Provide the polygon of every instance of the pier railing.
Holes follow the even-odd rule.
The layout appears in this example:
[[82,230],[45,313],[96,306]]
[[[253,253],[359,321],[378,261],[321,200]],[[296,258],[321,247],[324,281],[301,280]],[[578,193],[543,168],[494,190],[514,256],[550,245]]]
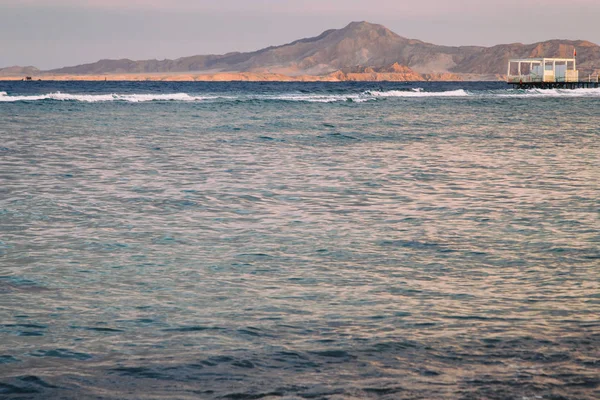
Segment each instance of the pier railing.
[[542,82],[544,81],[542,76],[540,75],[511,75],[509,76],[508,77],[508,82],[513,83],[518,83],[522,82],[523,83]]
[[[509,83],[549,83],[558,82],[562,83],[567,82],[579,82],[579,76],[578,71],[566,71],[566,75],[554,75],[551,70],[547,72],[550,72],[543,75],[530,74],[526,75],[509,75],[507,79]],[[597,76],[595,80],[589,80],[592,82],[597,82],[598,78]],[[593,77],[589,78],[593,79]]]
[[[561,76],[556,76],[552,74],[544,74],[544,76],[538,75],[512,75],[508,76],[508,83],[539,83],[546,82],[544,83],[561,82],[579,82],[579,74],[575,71],[567,71],[567,75]],[[594,77],[592,76],[585,81],[594,82],[598,82],[598,76]],[[575,73],[568,73],[573,72]]]

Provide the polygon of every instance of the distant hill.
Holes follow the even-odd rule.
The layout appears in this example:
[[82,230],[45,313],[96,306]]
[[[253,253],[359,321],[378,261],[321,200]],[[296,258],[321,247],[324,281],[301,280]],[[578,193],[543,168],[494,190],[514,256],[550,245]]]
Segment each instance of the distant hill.
[[0,68],[0,77],[5,76],[24,76],[39,75],[41,71],[35,67],[31,66],[24,67],[18,66],[11,66],[13,67]]
[[79,75],[201,72],[205,73],[238,72],[270,73],[290,76],[311,75],[326,75],[334,73],[350,74],[358,69],[362,71],[371,68],[382,70],[394,65],[411,68],[402,72],[408,74],[417,73],[429,78],[465,75],[494,79],[506,73],[506,66],[509,58],[548,57],[571,57],[575,47],[578,53],[578,69],[585,75],[596,69],[600,69],[600,46],[586,41],[554,40],[526,45],[520,43],[500,45],[491,47],[473,46],[454,47],[437,45],[399,36],[383,26],[366,22],[353,22],[344,28],[325,31],[318,36],[299,40],[285,45],[270,47],[253,52],[218,55],[200,55],[169,60],[151,60],[135,61],[127,59],[115,60],[103,60],[93,63],[44,71],[49,74],[59,75]]

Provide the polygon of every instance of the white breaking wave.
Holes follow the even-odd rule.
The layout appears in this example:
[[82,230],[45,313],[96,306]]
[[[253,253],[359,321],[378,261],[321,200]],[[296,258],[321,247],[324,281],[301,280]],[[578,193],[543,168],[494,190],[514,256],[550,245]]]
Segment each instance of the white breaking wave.
[[[343,102],[363,102],[375,99],[361,94],[350,94],[328,95],[300,94],[282,94],[280,95],[270,95],[250,96],[245,99],[260,100],[269,100],[282,101],[303,102],[326,103]],[[242,101],[244,98],[240,98]]]
[[518,90],[509,90],[503,93],[496,94],[496,96],[503,97],[600,97],[600,88],[582,88],[578,89],[540,89]]
[[78,101],[91,103],[116,101],[133,102],[168,101],[204,101],[208,100],[269,101],[281,101],[323,103],[346,102],[365,102],[387,97],[464,97],[469,95],[463,89],[447,92],[424,92],[420,89],[414,89],[410,91],[369,91],[358,94],[309,94],[291,93],[287,94],[241,95],[235,97],[227,96],[197,96],[184,93],[164,94],[72,94],[59,92],[37,95],[9,95],[5,92],[0,92],[0,102],[37,101],[45,100],[66,101]]
[[127,102],[171,101],[198,101],[216,99],[219,97],[203,96],[191,96],[185,93],[163,94],[71,94],[58,92],[39,95],[20,95],[10,96],[5,92],[0,92],[0,102],[35,101],[45,100],[68,101],[76,101],[92,103],[97,102],[122,101]]
[[454,90],[450,91],[436,92],[426,92],[421,88],[416,88],[409,91],[394,90],[388,91],[370,91],[365,93],[369,95],[375,97],[467,97],[472,95],[470,93],[462,89]]
[[202,96],[190,95],[185,93],[163,94],[71,94],[58,92],[38,95],[9,95],[5,92],[0,92],[0,102],[37,101],[45,100],[66,101],[76,101],[92,103],[97,102],[109,102],[113,101],[134,102],[167,101],[181,101],[185,102],[215,100],[230,100],[249,101],[254,100],[265,101],[285,101],[326,103],[351,101],[358,102],[373,100],[373,98],[362,94],[351,94],[329,95],[305,94],[252,95],[226,96]]
[[232,96],[206,95],[191,95],[186,93],[154,94],[75,94],[57,92],[45,94],[31,95],[10,95],[4,91],[0,91],[0,102],[25,102],[49,100],[58,101],[74,101],[90,103],[103,102],[130,102],[135,103],[156,101],[160,102],[171,101],[185,102],[218,101],[281,101],[319,103],[354,102],[358,103],[388,98],[488,98],[511,97],[515,98],[530,97],[600,97],[600,89],[544,89],[518,90],[514,89],[483,91],[467,91],[463,89],[435,92],[424,91],[421,87],[408,90],[368,91],[361,93],[318,94],[314,93],[251,94],[241,94]]

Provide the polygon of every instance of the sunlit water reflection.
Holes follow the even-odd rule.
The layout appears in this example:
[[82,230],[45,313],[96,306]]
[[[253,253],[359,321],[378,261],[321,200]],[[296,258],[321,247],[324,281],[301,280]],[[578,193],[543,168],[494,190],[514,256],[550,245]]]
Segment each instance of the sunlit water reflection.
[[[467,97],[390,97],[348,102],[368,90],[398,90],[392,83],[368,87],[324,85],[192,85],[154,84],[143,93],[189,93],[217,100],[143,102],[30,100],[0,103],[0,395],[9,397],[62,398],[390,398],[560,398],[595,399],[600,397],[600,97],[529,96],[503,97],[503,87],[471,86]],[[138,93],[132,84],[112,84],[109,88],[80,83],[60,90],[87,94]],[[7,94],[28,96],[53,92],[57,88],[40,88],[3,84]],[[293,96],[338,96],[331,103],[282,99]],[[437,91],[461,90],[457,84]]]

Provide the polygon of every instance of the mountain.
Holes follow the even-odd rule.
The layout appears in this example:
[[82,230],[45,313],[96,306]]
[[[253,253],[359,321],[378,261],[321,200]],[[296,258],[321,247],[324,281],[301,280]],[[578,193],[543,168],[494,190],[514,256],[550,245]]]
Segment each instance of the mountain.
[[95,63],[57,69],[48,72],[56,74],[148,73],[221,71],[241,72],[265,72],[286,74],[291,76],[302,75],[321,75],[356,67],[385,67],[396,63],[407,66],[418,72],[429,73],[445,73],[456,64],[453,60],[472,56],[482,48],[464,46],[460,48],[437,46],[399,36],[383,26],[364,22],[353,22],[344,28],[336,30],[329,30],[316,37],[298,40],[285,45],[272,47],[248,53],[230,53],[223,55],[194,56],[162,61],[155,60],[135,61],[126,59],[120,60],[102,60]]
[[0,77],[5,76],[24,76],[39,75],[41,71],[38,69],[32,66],[23,67],[19,66],[11,66],[13,67],[0,68]]
[[289,76],[345,74],[349,76],[359,70],[363,75],[375,72],[380,74],[395,66],[411,70],[402,70],[401,74],[420,74],[426,78],[466,76],[477,78],[497,78],[505,73],[508,58],[549,57],[571,57],[575,47],[578,52],[578,67],[584,76],[600,66],[600,47],[592,42],[556,40],[526,45],[518,43],[490,47],[474,46],[441,46],[400,36],[383,26],[366,22],[353,22],[344,28],[326,31],[316,37],[301,39],[285,45],[269,47],[258,51],[243,53],[238,52],[221,55],[200,55],[169,60],[151,60],[135,61],[127,59],[115,60],[101,60],[94,63],[56,69],[43,72],[54,75],[148,74],[159,73],[184,73],[197,72],[214,74],[228,72],[253,73],[262,74],[269,73]]

